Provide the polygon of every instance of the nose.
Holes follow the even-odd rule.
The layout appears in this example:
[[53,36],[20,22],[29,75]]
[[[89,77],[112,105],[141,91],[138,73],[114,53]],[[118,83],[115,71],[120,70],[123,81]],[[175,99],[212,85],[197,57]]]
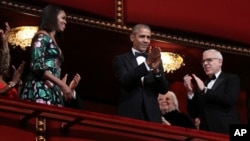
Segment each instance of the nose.
[[203,67],[204,66],[208,64],[208,62],[209,61],[205,60],[203,61],[202,62]]
[[150,42],[150,38],[149,40],[146,36],[144,39],[143,37],[143,42],[149,43]]

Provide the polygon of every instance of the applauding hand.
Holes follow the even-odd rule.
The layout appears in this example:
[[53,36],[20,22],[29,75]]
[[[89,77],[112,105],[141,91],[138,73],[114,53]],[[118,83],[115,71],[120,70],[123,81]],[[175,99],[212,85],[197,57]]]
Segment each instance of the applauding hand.
[[149,47],[148,57],[146,61],[147,64],[152,68],[154,73],[158,73],[159,71],[159,69],[158,68],[161,61],[161,49],[158,47],[153,47],[155,48]]

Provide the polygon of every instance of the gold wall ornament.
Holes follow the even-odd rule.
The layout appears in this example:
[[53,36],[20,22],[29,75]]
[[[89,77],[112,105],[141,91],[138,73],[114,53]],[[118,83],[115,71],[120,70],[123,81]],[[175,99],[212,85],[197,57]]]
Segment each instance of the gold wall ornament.
[[20,46],[21,48],[21,49],[25,50],[27,46],[28,47],[31,46],[31,42],[33,37],[37,31],[38,29],[38,27],[36,26],[18,26],[20,27],[12,28],[9,35],[9,37],[8,42],[14,47]]
[[46,128],[47,126],[46,119],[42,117],[36,117],[36,141],[45,141],[47,140],[46,135]]
[[173,71],[174,71],[180,68],[180,67],[185,65],[183,58],[178,54],[177,53],[167,52],[161,52],[161,57],[163,64],[164,71],[168,73],[171,72],[169,73],[173,73]]

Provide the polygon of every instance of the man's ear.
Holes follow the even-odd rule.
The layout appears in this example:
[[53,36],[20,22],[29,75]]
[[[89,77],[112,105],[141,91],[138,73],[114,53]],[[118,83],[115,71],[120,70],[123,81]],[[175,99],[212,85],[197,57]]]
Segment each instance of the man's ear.
[[222,66],[223,62],[223,60],[221,59],[219,60],[220,64],[220,68]]
[[134,39],[134,35],[132,34],[130,34],[130,39],[133,43]]

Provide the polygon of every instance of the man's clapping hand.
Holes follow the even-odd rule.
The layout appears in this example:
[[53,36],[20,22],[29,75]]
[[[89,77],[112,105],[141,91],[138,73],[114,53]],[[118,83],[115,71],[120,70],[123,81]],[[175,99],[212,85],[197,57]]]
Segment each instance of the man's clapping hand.
[[154,73],[158,73],[159,71],[159,69],[158,68],[161,61],[161,49],[158,47],[150,47],[152,46],[149,47],[148,56],[146,62],[149,66],[153,69]]

